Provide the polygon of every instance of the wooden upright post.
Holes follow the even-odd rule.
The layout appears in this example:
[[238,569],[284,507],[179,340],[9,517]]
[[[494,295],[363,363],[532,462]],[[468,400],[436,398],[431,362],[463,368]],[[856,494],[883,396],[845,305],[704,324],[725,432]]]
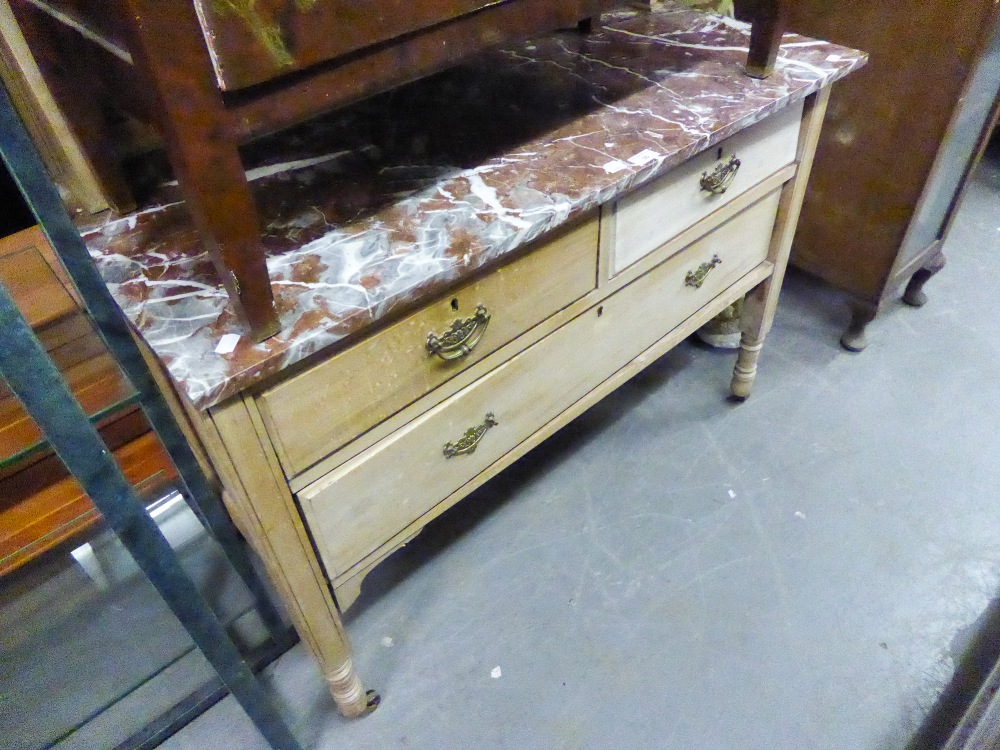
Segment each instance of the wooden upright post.
[[787,21],[789,0],[745,0],[740,4],[746,11],[748,19],[752,24],[751,38],[746,69],[747,75],[756,78],[766,78],[773,72],[781,40]]
[[237,138],[224,104],[191,0],[120,0],[124,10],[134,21],[124,25],[130,36],[128,46],[134,60],[152,89],[157,125],[166,144],[170,161],[202,239],[237,310],[255,341],[261,341],[278,332],[280,325],[274,307],[257,214],[238,150]]

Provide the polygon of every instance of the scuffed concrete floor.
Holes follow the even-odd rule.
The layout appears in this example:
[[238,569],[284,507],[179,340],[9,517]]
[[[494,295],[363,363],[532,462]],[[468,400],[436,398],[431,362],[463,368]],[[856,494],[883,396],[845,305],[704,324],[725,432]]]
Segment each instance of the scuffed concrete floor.
[[[893,302],[870,328],[870,348],[861,355],[846,354],[836,343],[848,317],[840,296],[802,274],[790,276],[751,400],[738,406],[724,400],[733,357],[685,343],[457,507],[372,574],[347,623],[362,676],[383,695],[383,707],[365,720],[350,722],[336,716],[316,669],[300,645],[280,659],[268,676],[304,747],[368,749],[537,748],[880,750],[920,745],[913,737],[942,707],[938,702],[964,654],[989,623],[983,615],[1000,588],[1000,392],[995,375],[1000,348],[1000,161],[981,170],[946,247],[950,266],[928,284],[929,304],[919,311]],[[266,747],[231,697],[164,744],[168,750]]]

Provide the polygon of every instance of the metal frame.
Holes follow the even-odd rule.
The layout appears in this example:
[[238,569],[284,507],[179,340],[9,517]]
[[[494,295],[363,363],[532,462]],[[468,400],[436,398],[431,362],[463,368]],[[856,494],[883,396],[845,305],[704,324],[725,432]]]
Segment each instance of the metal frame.
[[[7,292],[0,285],[0,373],[114,531],[268,742],[281,750],[301,749],[258,681],[190,578],[186,575],[174,553],[75,398]],[[191,500],[196,513],[216,539],[254,597],[259,614],[276,642],[287,641],[287,628],[252,565],[246,542],[238,533],[156,385],[123,316],[100,277],[4,87],[0,86],[0,154],[51,244],[64,263],[104,341],[139,394],[140,405],[177,468],[186,496]]]
[[129,324],[102,280],[79,233],[68,214],[57,189],[50,179],[39,154],[20,120],[6,91],[0,88],[0,154],[55,252],[59,255],[108,348],[137,392],[141,407],[177,469],[184,493],[191,502],[196,513],[222,547],[227,557],[254,597],[257,609],[272,637],[279,642],[288,640],[288,629],[252,564],[247,545],[225,510],[218,493],[204,474],[188,442],[163,398],[129,329]]

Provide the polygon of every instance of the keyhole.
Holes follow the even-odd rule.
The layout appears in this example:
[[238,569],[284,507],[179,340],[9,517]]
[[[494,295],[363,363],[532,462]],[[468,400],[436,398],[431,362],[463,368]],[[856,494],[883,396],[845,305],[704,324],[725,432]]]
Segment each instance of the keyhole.
[[600,317],[603,315],[603,306],[599,306],[597,309],[597,316]]
[[458,311],[459,307],[459,303],[457,299],[458,298],[453,298],[450,303],[451,307],[454,311]]
[[723,158],[723,148],[719,146],[717,159],[720,160]]

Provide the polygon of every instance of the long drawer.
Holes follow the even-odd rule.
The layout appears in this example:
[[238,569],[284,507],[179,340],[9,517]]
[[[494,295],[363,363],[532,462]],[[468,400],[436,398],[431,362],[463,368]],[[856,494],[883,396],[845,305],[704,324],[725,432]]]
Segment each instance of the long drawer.
[[[287,476],[294,476],[389,416],[595,288],[596,282],[598,222],[595,218],[562,233],[518,259],[424,307],[321,364],[263,393],[258,400],[265,422]],[[465,343],[447,347],[445,333],[458,321],[467,321]],[[428,350],[428,333],[438,337],[440,356]]]
[[776,191],[738,216],[435,407],[298,493],[300,504],[330,578],[335,579],[374,552],[579,399],[766,259],[778,202]]
[[[802,110],[800,103],[747,129],[696,156],[657,180],[625,197],[613,206],[614,230],[610,248],[610,271],[613,276],[650,253],[673,237],[731,201],[764,179],[795,161]],[[734,157],[740,161],[729,168],[736,174],[721,193],[714,193],[702,187],[703,175],[728,166]]]

